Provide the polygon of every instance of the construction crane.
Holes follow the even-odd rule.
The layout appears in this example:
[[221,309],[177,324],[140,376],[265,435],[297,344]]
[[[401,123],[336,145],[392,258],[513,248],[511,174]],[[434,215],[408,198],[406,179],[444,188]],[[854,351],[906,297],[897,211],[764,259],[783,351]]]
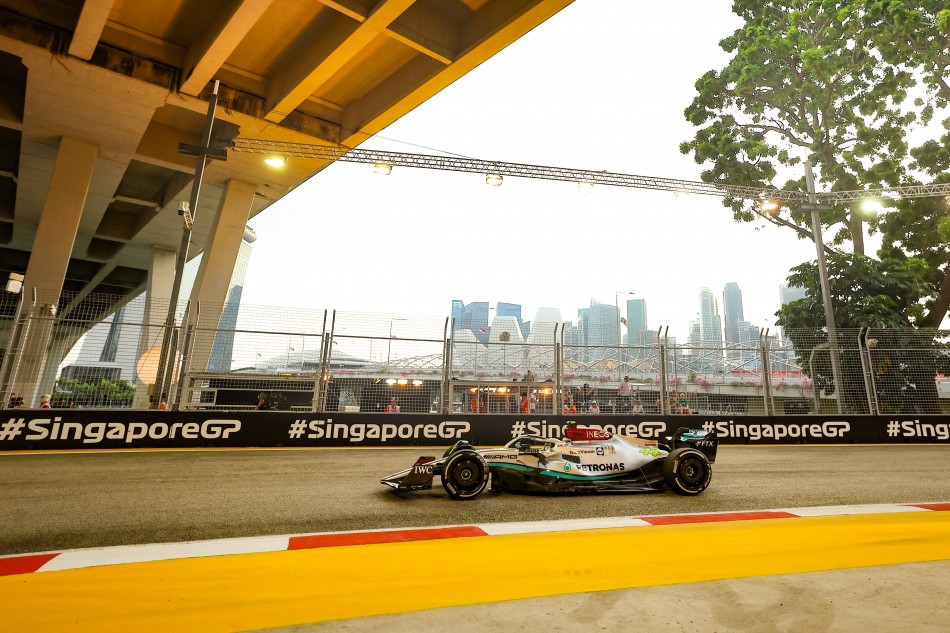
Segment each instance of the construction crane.
[[[807,192],[636,175],[622,173],[494,161],[463,157],[407,153],[367,149],[353,149],[335,145],[322,145],[239,138],[233,140],[230,149],[236,152],[304,158],[317,160],[371,164],[387,168],[404,167],[483,174],[499,177],[507,176],[579,183],[593,185],[604,185],[756,200],[795,205],[809,202]],[[931,184],[874,189],[817,193],[818,204],[831,205],[855,200],[933,197],[945,197],[950,195],[950,184]]]

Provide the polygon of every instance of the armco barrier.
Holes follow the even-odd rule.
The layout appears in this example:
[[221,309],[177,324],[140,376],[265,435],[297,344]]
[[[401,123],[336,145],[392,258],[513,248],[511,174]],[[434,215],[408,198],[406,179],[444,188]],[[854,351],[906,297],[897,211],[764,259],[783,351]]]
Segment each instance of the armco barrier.
[[601,416],[435,415],[342,413],[326,415],[269,412],[82,410],[27,410],[4,410],[0,416],[0,450],[27,450],[222,447],[313,447],[448,446],[463,438],[475,445],[498,446],[521,434],[563,437],[563,427],[570,419],[617,433],[652,440],[665,436],[682,427],[714,429],[723,444],[857,444],[950,443],[950,416],[885,417],[881,416],[681,416],[623,415]]

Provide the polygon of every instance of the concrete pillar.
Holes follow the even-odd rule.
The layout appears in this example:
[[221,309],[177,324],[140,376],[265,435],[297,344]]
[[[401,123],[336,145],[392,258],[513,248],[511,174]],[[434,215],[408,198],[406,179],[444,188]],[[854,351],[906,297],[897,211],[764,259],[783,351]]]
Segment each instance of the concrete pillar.
[[[145,303],[136,369],[134,408],[149,408],[151,391],[153,387],[160,354],[165,321],[175,276],[176,251],[154,247],[152,253],[152,258],[147,280]],[[153,394],[157,397],[161,394]]]
[[[231,179],[226,186],[203,255],[192,292],[188,323],[197,324],[190,357],[187,364],[189,371],[200,372],[206,371],[214,342],[214,329],[218,327],[224,303],[226,298],[256,190],[255,185]],[[195,310],[200,308],[200,315],[196,315]]]
[[69,137],[62,137],[23,283],[25,298],[21,310],[29,310],[35,292],[36,302],[19,342],[15,342],[18,349],[11,380],[12,390],[21,393],[27,406],[37,406],[40,394],[52,388],[53,384],[42,384],[46,362],[60,363],[61,358],[49,354],[49,347],[55,322],[55,314],[92,177],[98,153],[97,144]]

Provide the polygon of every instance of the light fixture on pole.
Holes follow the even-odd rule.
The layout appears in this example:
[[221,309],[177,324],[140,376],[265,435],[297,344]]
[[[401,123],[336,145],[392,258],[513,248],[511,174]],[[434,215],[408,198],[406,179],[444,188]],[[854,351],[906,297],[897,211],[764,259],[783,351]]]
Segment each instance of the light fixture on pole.
[[491,173],[486,175],[485,182],[488,185],[496,187],[500,187],[503,183],[503,177],[498,174],[493,174]]
[[22,274],[11,272],[6,283],[5,290],[7,292],[17,294],[21,292],[23,283],[25,276]]
[[373,169],[374,173],[382,175],[389,175],[392,171],[392,164],[387,162],[379,161],[374,164]]
[[264,159],[265,164],[271,167],[278,168],[282,168],[287,165],[288,159],[286,156],[280,155],[272,155]]

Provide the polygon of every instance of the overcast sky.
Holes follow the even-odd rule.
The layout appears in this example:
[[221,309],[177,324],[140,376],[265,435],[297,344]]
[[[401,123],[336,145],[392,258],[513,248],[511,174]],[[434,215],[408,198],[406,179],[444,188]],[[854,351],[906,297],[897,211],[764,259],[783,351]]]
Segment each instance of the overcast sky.
[[[249,223],[258,233],[246,280],[243,304],[448,316],[451,300],[521,303],[526,321],[542,306],[558,307],[565,320],[577,321],[577,309],[595,301],[623,304],[627,291],[647,301],[650,328],[670,325],[670,333],[686,338],[688,321],[697,317],[699,288],[708,286],[720,297],[725,282],[738,282],[743,294],[746,321],[770,327],[779,306],[778,290],[791,267],[816,256],[813,243],[798,240],[789,230],[736,223],[719,198],[702,196],[679,202],[672,193],[599,186],[587,196],[570,183],[508,178],[500,188],[485,186],[483,175],[396,168],[390,176],[374,175],[370,165],[337,164],[325,170]],[[727,0],[681,0],[672,4],[631,0],[576,0],[573,4],[366,143],[362,147],[424,153],[446,152],[484,159],[699,180],[701,168],[677,148],[694,133],[682,112],[695,95],[694,81],[709,69],[720,69],[728,59],[717,43],[740,25]]]

